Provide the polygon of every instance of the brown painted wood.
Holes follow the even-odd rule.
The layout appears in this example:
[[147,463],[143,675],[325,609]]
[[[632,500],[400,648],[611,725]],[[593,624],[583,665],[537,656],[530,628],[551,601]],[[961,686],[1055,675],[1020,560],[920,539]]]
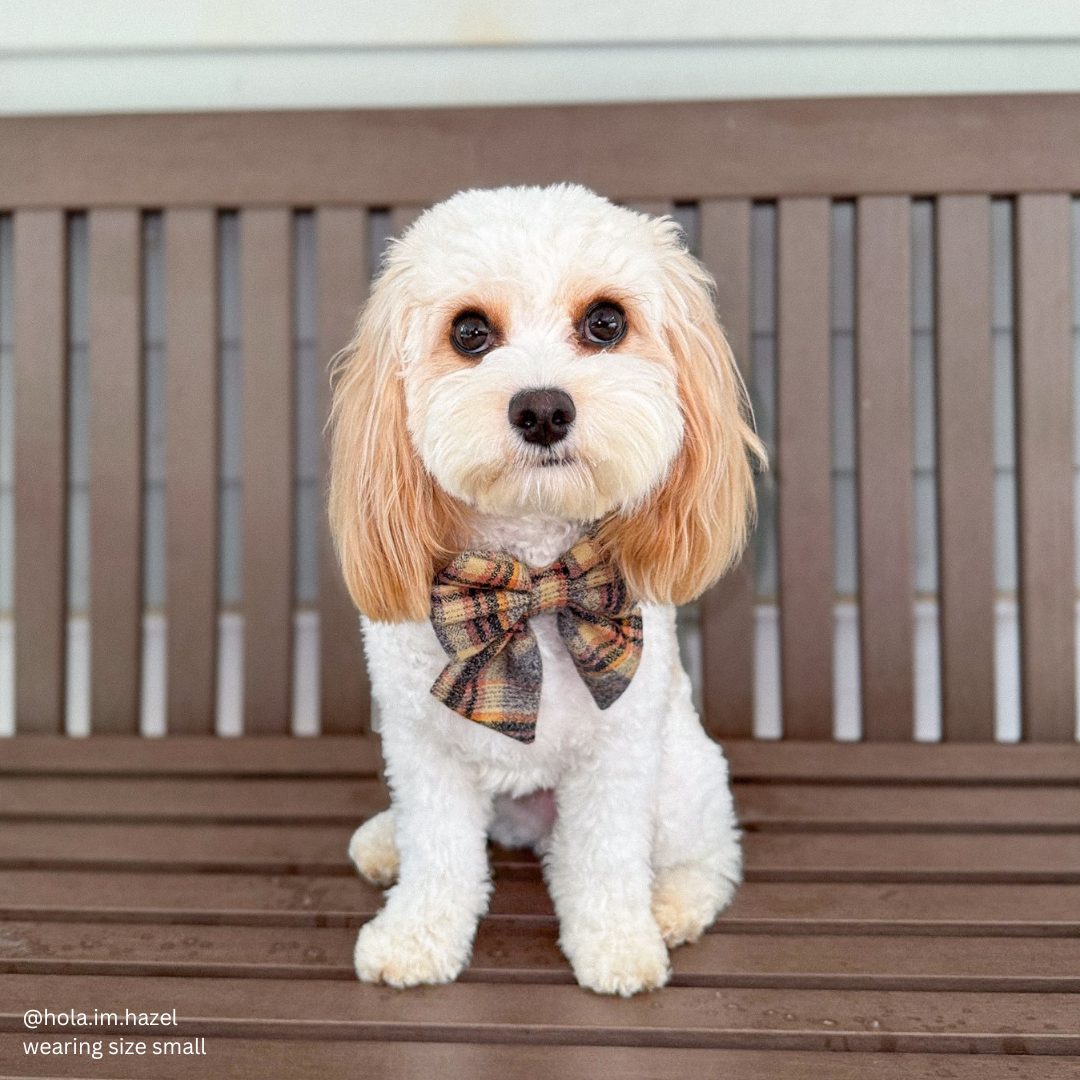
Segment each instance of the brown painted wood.
[[[754,623],[754,585],[752,559],[748,551],[737,566],[699,600],[703,662],[703,693],[706,728],[716,737],[749,738],[753,732]],[[750,276],[751,272],[750,207],[749,200],[713,200],[699,204],[699,250],[701,259],[717,284],[717,309],[744,382],[749,384],[751,376]]]
[[1075,589],[1072,440],[1072,327],[1071,205],[1067,195],[1022,195],[1016,202],[1016,281],[1017,473],[1021,651],[1021,693],[1024,738],[1035,741],[1072,742],[1076,728],[1075,625]]
[[[423,1043],[419,1042],[338,1041],[322,1042],[306,1039],[207,1038],[205,1057],[171,1058],[168,1075],[176,1080],[203,1080],[210,1059],[219,1075],[236,1080],[262,1080],[273,1075],[301,1077],[411,1077],[436,1075],[452,1080],[504,1080],[508,1078],[567,1076],[582,1080],[712,1080],[721,1075],[745,1080],[803,1080],[810,1075],[827,1075],[830,1080],[909,1080],[913,1077],[944,1077],[953,1080],[1074,1080],[1076,1059],[1063,1057],[1022,1058],[1016,1056],[847,1052],[824,1056],[816,1051],[769,1051],[632,1047]],[[78,1058],[79,1076],[114,1080],[146,1080],[145,1057]],[[42,1076],[49,1074],[48,1058],[27,1060],[20,1036],[0,1034],[0,1068],[12,1074]]]
[[143,977],[0,975],[0,1022],[10,1030],[22,1021],[26,1001],[45,1001],[51,993],[65,1002],[94,1001],[100,1010],[125,1012],[134,997],[147,1012],[177,1009],[179,1034],[377,1039],[435,1038],[450,1042],[505,1041],[537,1043],[764,1049],[773,1048],[915,1052],[1069,1054],[1080,1049],[1073,994],[961,993],[890,991],[728,989],[719,1008],[715,990],[677,987],[627,1000],[583,993],[577,987],[536,985],[516,994],[499,984],[461,984],[408,995],[339,980],[189,979]]
[[137,734],[139,726],[142,600],[143,361],[142,338],[142,217],[135,209],[92,210],[89,216],[89,281],[91,332],[90,381],[90,658],[91,730],[110,734]]
[[68,371],[66,252],[66,222],[64,214],[54,211],[19,211],[14,218],[15,312],[15,617],[17,629],[15,648],[15,693],[16,725],[19,732],[59,733],[63,730],[65,689],[67,450],[66,432]]
[[1046,788],[974,787],[928,787],[915,794],[909,786],[861,785],[735,784],[735,790],[740,822],[745,829],[779,831],[890,832],[920,831],[933,832],[1051,832],[1080,833],[1080,791],[1073,786]]
[[29,774],[80,775],[142,775],[177,776],[190,775],[269,776],[374,776],[382,766],[378,740],[370,737],[326,736],[316,739],[296,740],[290,737],[267,737],[256,741],[182,736],[171,738],[166,742],[136,738],[102,736],[73,742],[63,738],[27,736],[5,741],[0,762],[0,775]]
[[[0,779],[0,819],[11,821],[97,821],[174,823],[353,825],[386,807],[388,800],[386,789],[377,779],[228,777],[170,778],[25,776]],[[1080,833],[1080,791],[1073,785],[1037,787],[981,786],[931,786],[913,796],[910,785],[766,784],[736,781],[734,788],[741,824],[750,830],[856,832],[1047,832]]]
[[940,744],[835,744],[728,741],[723,744],[735,780],[865,783],[1034,784],[1072,784],[1080,780],[1080,746]]
[[[24,821],[8,821],[0,838],[0,868],[119,871],[222,872],[264,874],[350,874],[345,851],[354,826],[294,825],[213,825]],[[1018,833],[1000,834],[957,833],[812,833],[796,832],[751,832],[744,840],[746,878],[753,881],[879,882],[1080,884],[1080,836],[1073,834]],[[494,850],[492,864],[522,877],[539,877],[539,866],[531,854]]]
[[391,211],[391,222],[394,234],[399,237],[420,215],[424,211],[424,206],[410,205],[395,205]]
[[624,200],[808,195],[1080,190],[1080,110],[1076,94],[1035,94],[633,104],[457,109],[257,112],[135,116],[5,117],[0,124],[0,143],[6,150],[0,173],[5,206],[130,205],[427,205],[470,186],[577,181]]
[[[113,923],[303,927],[357,927],[381,907],[384,894],[353,875],[275,875],[166,871],[111,874],[79,869],[55,870],[0,870],[0,917],[11,919]],[[1074,884],[906,883],[748,881],[739,888],[734,901],[711,930],[720,933],[845,934],[1046,937],[1076,936],[1080,929],[1080,886]],[[487,917],[523,925],[554,920],[553,908],[544,884],[536,874],[529,878],[507,868],[495,867],[496,886]]]
[[216,699],[218,510],[218,351],[216,213],[210,209],[169,209],[165,215],[167,373],[166,436],[166,510],[167,728],[170,735],[210,735],[214,730]]
[[[378,739],[368,737],[326,736],[316,739],[268,738],[256,740],[178,737],[165,741],[106,736],[74,741],[61,738],[25,736],[5,741],[0,759],[0,775],[51,775],[372,777],[381,767]],[[871,744],[726,740],[723,745],[735,781],[828,783],[1068,785],[1080,783],[1080,746],[936,744],[919,743]]]
[[994,738],[994,495],[990,221],[989,197],[979,195],[939,197],[936,207],[936,324],[939,598],[943,738],[952,741],[988,741]]
[[[321,732],[339,734],[368,731],[370,721],[370,689],[360,633],[359,616],[347,592],[333,546],[325,512],[320,517],[320,556],[319,571]],[[323,208],[317,214],[318,243],[319,357],[326,364],[350,341],[360,307],[367,295],[369,277],[367,212],[362,209]],[[329,374],[320,380],[320,413],[324,422],[329,415],[331,394]],[[327,465],[324,457],[324,485]]]
[[241,214],[241,255],[243,343],[243,480],[244,731],[249,734],[283,734],[290,731],[293,619],[294,532],[293,511],[293,398],[294,392],[292,258],[292,213],[283,209],[249,209]]
[[101,777],[89,778],[25,776],[0,779],[0,818],[50,820],[121,820],[186,821],[355,825],[388,805],[387,791],[378,779],[310,778],[163,778]]
[[857,200],[856,428],[857,432],[859,551],[859,614],[863,737],[871,741],[907,740],[914,736],[913,503],[910,199],[877,196]]
[[829,201],[815,198],[781,200],[778,211],[777,456],[782,713],[784,736],[799,739],[830,739],[833,725],[833,546],[832,539],[829,278]]
[[[1080,990],[1080,941],[1069,938],[1012,938],[822,935],[714,934],[707,935],[693,948],[677,949],[672,955],[671,986],[811,989],[1050,993],[1074,993]],[[0,974],[20,974],[219,977],[242,979],[355,979],[351,956],[356,932],[352,927],[292,928],[284,939],[278,927],[203,926],[196,930],[186,926],[8,921],[0,945]],[[469,967],[461,976],[461,982],[573,985],[573,972],[557,945],[558,929],[554,922],[518,923],[491,921],[480,925]]]

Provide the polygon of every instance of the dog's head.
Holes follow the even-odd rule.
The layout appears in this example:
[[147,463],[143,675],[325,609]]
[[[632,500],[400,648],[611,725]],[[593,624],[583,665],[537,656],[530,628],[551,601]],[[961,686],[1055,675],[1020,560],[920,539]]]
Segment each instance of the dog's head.
[[687,252],[676,224],[621,208],[579,186],[464,191],[422,215],[390,249],[352,342],[338,364],[333,404],[330,506],[332,527],[350,591],[361,610],[377,621],[426,618],[433,572],[460,548],[471,514],[542,515],[601,524],[601,536],[637,596],[656,602],[683,602],[696,596],[725,570],[743,549],[754,507],[751,458],[764,456],[747,418],[743,387],[714,312],[710,278]]

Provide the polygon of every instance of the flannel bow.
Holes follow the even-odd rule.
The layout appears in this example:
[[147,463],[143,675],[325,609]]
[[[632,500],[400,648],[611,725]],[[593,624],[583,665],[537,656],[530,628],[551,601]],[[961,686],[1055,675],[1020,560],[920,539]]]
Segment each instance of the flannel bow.
[[610,706],[627,688],[638,666],[643,644],[640,605],[629,598],[626,582],[591,533],[550,566],[534,571],[504,552],[472,551],[459,554],[436,578],[432,589],[431,620],[437,636],[451,660],[432,687],[432,694],[457,713],[527,744],[534,740],[542,676],[541,654],[528,620],[541,612],[556,611],[558,631],[591,695],[601,710]]

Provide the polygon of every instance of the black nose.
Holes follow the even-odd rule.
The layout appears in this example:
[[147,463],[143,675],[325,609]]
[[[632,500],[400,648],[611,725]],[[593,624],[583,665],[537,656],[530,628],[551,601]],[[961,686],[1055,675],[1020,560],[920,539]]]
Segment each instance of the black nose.
[[518,429],[524,441],[543,446],[548,446],[562,440],[566,435],[576,416],[576,410],[572,399],[566,392],[552,387],[519,391],[510,401],[508,413],[510,423]]

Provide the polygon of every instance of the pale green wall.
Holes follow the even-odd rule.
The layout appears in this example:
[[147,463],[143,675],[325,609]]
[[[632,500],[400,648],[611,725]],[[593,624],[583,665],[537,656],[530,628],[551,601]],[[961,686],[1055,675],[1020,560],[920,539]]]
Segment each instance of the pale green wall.
[[947,0],[885,3],[860,0],[781,0],[733,3],[686,0],[283,0],[1,0],[0,5],[0,113],[27,113],[285,107],[346,107],[916,93],[965,93],[1080,90],[1080,2],[1075,0]]

